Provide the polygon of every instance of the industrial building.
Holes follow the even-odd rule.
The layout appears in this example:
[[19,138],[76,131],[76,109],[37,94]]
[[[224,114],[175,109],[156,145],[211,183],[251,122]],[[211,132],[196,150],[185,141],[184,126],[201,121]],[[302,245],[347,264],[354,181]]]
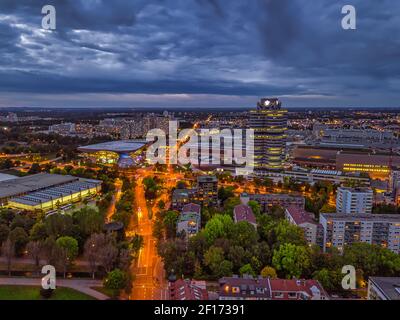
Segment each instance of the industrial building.
[[60,175],[44,173],[37,174],[8,180],[0,182],[0,206],[6,206],[18,209],[32,211],[38,210],[45,211],[53,210],[65,205],[80,201],[86,198],[93,196],[99,192],[101,187],[101,181],[97,180],[85,179],[67,175]]
[[309,166],[315,168],[331,169],[345,172],[362,173],[368,174],[372,177],[381,178],[386,178],[390,175],[390,170],[395,167],[400,167],[400,155],[393,153],[376,152],[370,149],[357,148],[354,146],[350,147],[338,146],[308,146],[296,146],[292,153],[293,163],[300,166]]
[[319,181],[328,181],[337,184],[341,184],[350,181],[355,181],[362,185],[366,186],[370,185],[370,179],[361,175],[360,173],[345,172],[333,170],[313,169],[299,168],[295,168],[290,171],[277,172],[273,171],[267,171],[263,172],[263,176],[272,179],[275,183],[279,182],[284,182],[284,177],[294,180],[298,182],[303,182],[313,184]]
[[389,149],[393,147],[399,147],[399,139],[395,136],[393,131],[386,130],[384,131],[372,129],[350,128],[351,129],[333,127],[323,124],[315,124],[313,127],[313,136],[315,140],[322,144],[351,145],[359,145],[366,148],[370,147],[382,149]]

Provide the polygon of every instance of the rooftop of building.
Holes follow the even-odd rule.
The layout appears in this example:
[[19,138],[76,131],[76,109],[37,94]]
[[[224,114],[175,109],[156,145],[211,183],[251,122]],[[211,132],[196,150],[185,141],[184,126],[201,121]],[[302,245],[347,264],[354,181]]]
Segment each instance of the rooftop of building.
[[315,295],[315,294],[319,294],[327,296],[326,292],[317,280],[307,280],[289,279],[291,280],[285,279],[270,279],[271,288],[272,292],[303,292],[311,297]]
[[173,198],[178,198],[189,197],[193,192],[194,194],[194,190],[190,189],[175,189],[173,192]]
[[235,207],[233,211],[235,219],[236,222],[245,221],[250,222],[248,223],[256,224],[256,218],[251,208],[251,207],[248,206],[243,204],[242,204],[235,206]]
[[253,194],[243,193],[242,192],[241,197],[258,198],[269,198],[274,199],[295,198],[304,198],[302,195],[298,194],[299,195],[293,194]]
[[370,277],[369,279],[380,291],[388,300],[400,300],[400,277]]
[[208,300],[208,293],[205,287],[205,281],[202,283],[198,281],[193,281],[186,279],[179,279],[174,282],[170,282],[170,286],[169,291],[171,301],[172,300]]
[[373,193],[372,189],[368,187],[339,187],[338,190],[342,190],[347,191],[354,193]]
[[201,206],[197,204],[191,203],[184,205],[182,209],[182,213],[196,213],[194,214],[200,215],[201,211]]
[[119,153],[122,152],[134,152],[144,147],[148,143],[143,140],[119,140],[117,141],[110,141],[91,145],[83,146],[78,147],[78,150],[84,152],[89,152],[106,151]]
[[287,213],[289,214],[297,225],[300,225],[304,223],[311,223],[316,224],[316,223],[313,218],[314,215],[312,213],[308,212],[301,208],[297,206],[291,206],[287,208],[286,209]]
[[249,297],[247,296],[269,299],[271,298],[271,290],[269,278],[257,277],[259,278],[254,278],[250,276],[245,275],[242,277],[235,276],[231,277],[224,277],[219,280],[220,289],[219,296],[224,296]]
[[19,178],[16,176],[8,174],[0,173],[0,182],[14,179]]
[[33,206],[37,205],[41,203],[45,203],[54,200],[56,200],[69,195],[78,193],[81,191],[93,188],[100,183],[100,181],[80,179],[79,180],[53,187],[46,188],[42,190],[34,192],[29,193],[25,195],[11,198],[10,202],[18,203]]
[[6,198],[19,195],[25,193],[31,192],[42,189],[78,180],[79,178],[68,175],[62,175],[43,173],[36,174],[27,176],[8,180],[0,182],[0,198]]
[[398,214],[351,214],[331,213],[321,213],[320,216],[321,217],[325,218],[327,220],[339,220],[354,221],[354,222],[363,220],[370,221],[376,221],[397,222],[395,223],[400,222],[400,215]]
[[260,276],[255,278],[245,274],[243,277],[234,276],[221,278],[219,281],[220,289],[219,296],[236,297],[240,297],[244,298],[248,297],[255,298],[267,298],[265,299],[273,298],[272,293],[289,293],[300,292],[306,294],[305,299],[310,299],[317,294],[328,298],[328,294],[317,280],[277,279],[264,278]]
[[313,169],[310,171],[312,174],[316,174],[331,175],[338,176],[342,175],[342,171],[329,170],[317,169]]
[[218,180],[216,176],[207,175],[197,176],[197,181],[202,183],[211,182],[218,182]]

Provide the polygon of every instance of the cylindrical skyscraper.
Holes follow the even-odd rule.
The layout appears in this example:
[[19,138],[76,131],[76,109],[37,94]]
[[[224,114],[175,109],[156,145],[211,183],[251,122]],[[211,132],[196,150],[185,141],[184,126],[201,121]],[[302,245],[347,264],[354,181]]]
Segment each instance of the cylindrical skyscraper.
[[257,104],[257,109],[250,111],[250,128],[254,130],[254,156],[255,170],[258,172],[268,170],[281,170],[283,167],[283,161],[285,157],[285,151],[287,124],[287,110],[281,108],[281,102],[276,98],[262,98]]

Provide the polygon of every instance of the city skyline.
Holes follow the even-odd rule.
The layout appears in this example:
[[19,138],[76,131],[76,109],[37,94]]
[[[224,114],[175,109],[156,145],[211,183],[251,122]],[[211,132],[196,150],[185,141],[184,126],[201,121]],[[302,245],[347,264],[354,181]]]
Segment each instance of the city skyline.
[[220,1],[137,1],[114,1],[112,6],[101,1],[67,1],[53,4],[57,11],[57,28],[53,32],[41,29],[41,1],[3,1],[0,5],[0,27],[3,46],[0,52],[0,107],[162,107],[189,108],[202,107],[253,108],[255,101],[264,96],[278,96],[286,108],[307,107],[373,107],[380,108],[397,107],[400,95],[397,91],[400,67],[398,45],[395,37],[381,35],[398,34],[399,24],[395,12],[399,5],[385,0],[379,5],[356,0],[351,3],[357,9],[357,30],[343,30],[341,25],[343,1],[332,3],[326,0],[315,3],[300,1],[236,1],[227,3]]

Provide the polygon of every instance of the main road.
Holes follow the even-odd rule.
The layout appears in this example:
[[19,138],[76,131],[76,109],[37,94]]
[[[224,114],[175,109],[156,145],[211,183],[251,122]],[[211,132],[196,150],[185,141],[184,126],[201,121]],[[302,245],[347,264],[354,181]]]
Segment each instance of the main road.
[[128,236],[132,236],[136,233],[142,236],[144,244],[139,253],[138,259],[134,261],[131,267],[131,271],[134,276],[133,288],[130,299],[137,300],[163,300],[167,299],[167,284],[163,265],[160,257],[158,256],[156,246],[156,240],[153,236],[152,232],[153,222],[151,210],[156,210],[155,208],[149,209],[146,202],[145,196],[145,192],[143,184],[143,179],[151,174],[151,169],[139,169],[136,175],[135,198],[135,204],[134,208],[138,217],[137,221],[132,221],[128,231]]
[[[127,236],[132,236],[136,233],[143,237],[144,244],[139,253],[138,259],[134,261],[131,267],[131,271],[134,277],[132,292],[129,298],[133,300],[167,300],[168,287],[163,264],[161,259],[158,255],[156,245],[156,240],[153,236],[153,225],[155,216],[159,210],[155,203],[150,208],[146,202],[143,178],[156,175],[161,176],[165,175],[164,188],[156,201],[163,200],[167,209],[169,206],[169,195],[173,187],[175,187],[177,181],[183,178],[183,174],[174,173],[171,165],[167,165],[167,172],[162,173],[158,172],[154,172],[152,167],[137,169],[134,176],[136,182],[135,191],[135,202],[134,209],[137,214],[137,221],[133,218],[127,232]],[[179,146],[190,136],[188,135],[175,145],[176,150],[169,150],[169,152],[178,150]],[[194,123],[193,130],[198,127],[198,123]],[[209,121],[211,117],[206,120]]]

